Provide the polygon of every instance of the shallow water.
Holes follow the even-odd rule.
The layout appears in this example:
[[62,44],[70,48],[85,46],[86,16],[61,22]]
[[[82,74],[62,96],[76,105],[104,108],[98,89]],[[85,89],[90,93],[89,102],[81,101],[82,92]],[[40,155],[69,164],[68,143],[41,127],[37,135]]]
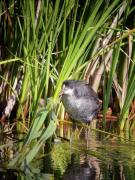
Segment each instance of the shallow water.
[[58,179],[67,180],[127,180],[135,180],[135,143],[133,142],[126,141],[106,135],[102,135],[101,133],[96,132],[89,129],[80,127],[76,128],[72,131],[73,128],[67,125],[62,127],[64,128],[59,128],[57,133],[58,137],[54,139],[54,142],[50,148],[49,146],[49,151],[44,156],[40,155],[38,159],[29,166],[24,169],[18,170],[20,169],[9,170],[2,168],[0,170],[0,180],[21,179],[43,179],[47,180],[51,179],[60,180]]
[[[135,179],[135,144],[127,142],[122,142],[112,139],[106,139],[106,137],[101,141],[95,133],[89,132],[87,130],[83,130],[86,131],[80,133],[78,138],[78,132],[75,136],[75,131],[70,143],[66,142],[62,143],[58,143],[54,145],[54,150],[55,152],[53,157],[52,155],[52,164],[54,172],[59,172],[59,177],[54,179],[73,180],[86,180],[90,179],[113,180]],[[61,163],[63,165],[61,168]],[[67,159],[64,157],[67,156]],[[84,137],[82,134],[84,133]]]

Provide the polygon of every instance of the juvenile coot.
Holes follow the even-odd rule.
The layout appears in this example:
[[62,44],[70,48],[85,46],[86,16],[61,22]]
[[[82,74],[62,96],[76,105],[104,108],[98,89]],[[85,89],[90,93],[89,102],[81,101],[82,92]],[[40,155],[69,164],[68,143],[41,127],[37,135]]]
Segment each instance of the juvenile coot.
[[90,122],[98,113],[101,107],[101,104],[98,97],[96,93],[89,85],[89,84],[84,81],[71,80],[67,80],[63,82],[61,93],[60,93],[63,105],[64,105],[65,109],[69,115],[72,119],[84,122]]

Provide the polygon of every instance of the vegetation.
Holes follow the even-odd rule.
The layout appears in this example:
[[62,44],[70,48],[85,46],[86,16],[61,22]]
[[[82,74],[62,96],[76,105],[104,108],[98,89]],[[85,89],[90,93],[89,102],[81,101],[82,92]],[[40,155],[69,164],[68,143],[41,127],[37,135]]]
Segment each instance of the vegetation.
[[134,35],[135,31],[134,12],[135,8],[132,1],[124,0],[107,1],[101,0],[96,1],[92,0],[81,1],[73,0],[58,0],[54,1],[32,0],[14,1],[0,1],[0,20],[2,25],[0,28],[1,34],[0,59],[0,84],[1,120],[2,126],[8,123],[8,128],[15,126],[17,132],[25,133],[25,137],[19,147],[19,152],[9,165],[18,167],[19,166],[24,167],[26,163],[30,163],[37,154],[42,148],[44,144],[55,132],[58,119],[64,119],[64,110],[59,100],[59,94],[62,83],[65,79],[84,79],[90,82],[95,91],[101,90],[103,94],[102,98],[103,102],[103,114],[104,120],[103,124],[104,130],[108,131],[105,125],[106,113],[110,104],[110,95],[112,98],[112,103],[111,108],[114,115],[118,117],[118,127],[119,133],[124,130],[131,133],[135,127],[135,99],[134,101],[135,93],[135,60]]

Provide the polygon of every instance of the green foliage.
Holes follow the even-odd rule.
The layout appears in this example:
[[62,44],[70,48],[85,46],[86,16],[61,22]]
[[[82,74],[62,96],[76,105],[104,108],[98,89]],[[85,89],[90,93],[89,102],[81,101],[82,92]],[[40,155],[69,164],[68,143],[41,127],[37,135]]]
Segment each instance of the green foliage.
[[53,161],[53,164],[54,168],[59,169],[61,174],[62,175],[65,171],[67,167],[68,164],[70,164],[71,160],[70,154],[71,156],[70,147],[69,143],[57,143],[59,144],[55,144],[53,148],[53,150],[51,154],[51,157]]
[[[10,165],[18,165],[23,166],[27,163],[31,162],[48,138],[52,136],[55,131],[57,118],[55,114],[59,115],[57,109],[60,112],[61,105],[59,101],[59,94],[62,83],[65,79],[80,79],[84,77],[89,80],[92,76],[93,82],[92,87],[97,91],[100,84],[102,84],[103,75],[106,75],[107,82],[104,82],[104,93],[103,110],[104,118],[108,107],[109,99],[112,89],[115,90],[119,104],[120,110],[120,117],[119,126],[122,131],[128,120],[131,104],[135,96],[134,85],[135,87],[134,66],[135,59],[134,44],[134,37],[133,32],[135,34],[134,23],[130,24],[131,30],[126,29],[128,19],[134,12],[131,2],[118,0],[107,2],[103,0],[93,1],[87,0],[83,2],[75,0],[38,1],[32,0],[30,1],[24,0],[22,1],[9,2],[8,9],[5,9],[6,1],[1,2],[0,10],[2,22],[3,38],[2,40],[4,49],[2,56],[3,59],[0,63],[1,67],[1,81],[3,94],[0,98],[1,102],[7,101],[14,89],[14,85],[18,76],[18,69],[21,70],[24,76],[19,103],[17,110],[17,118],[22,116],[27,118],[29,130],[21,147],[23,147],[18,155]],[[44,99],[44,109],[39,112],[39,102]],[[28,104],[27,112],[26,116],[22,110]],[[134,127],[134,123],[131,122],[129,126]],[[26,126],[26,122],[23,120],[23,126]],[[123,56],[126,61],[121,61]],[[9,84],[9,88],[5,88],[7,84]],[[128,53],[125,49],[128,48]],[[23,130],[18,127],[18,130]]]
[[[47,113],[49,111],[43,110],[45,111],[41,111],[37,116],[37,117],[33,123],[33,124],[30,129],[26,137],[25,136],[25,141],[23,142],[22,147],[19,154],[15,157],[15,159],[9,163],[9,167],[15,166],[13,167],[21,166],[22,168],[29,164],[38,153],[41,148],[43,146],[47,139],[51,137],[54,133],[56,129],[56,119],[55,115],[51,116],[49,124],[47,127],[48,128],[44,128],[40,127],[43,126],[46,119]],[[32,145],[32,150],[31,148]],[[34,145],[33,143],[34,141]]]

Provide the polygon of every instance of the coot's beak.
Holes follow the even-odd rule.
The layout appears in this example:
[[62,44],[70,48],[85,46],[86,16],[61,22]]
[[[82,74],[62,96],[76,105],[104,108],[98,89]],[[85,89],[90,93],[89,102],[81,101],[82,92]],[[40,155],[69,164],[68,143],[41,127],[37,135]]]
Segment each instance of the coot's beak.
[[61,98],[64,92],[63,89],[62,89],[59,94],[60,99]]

